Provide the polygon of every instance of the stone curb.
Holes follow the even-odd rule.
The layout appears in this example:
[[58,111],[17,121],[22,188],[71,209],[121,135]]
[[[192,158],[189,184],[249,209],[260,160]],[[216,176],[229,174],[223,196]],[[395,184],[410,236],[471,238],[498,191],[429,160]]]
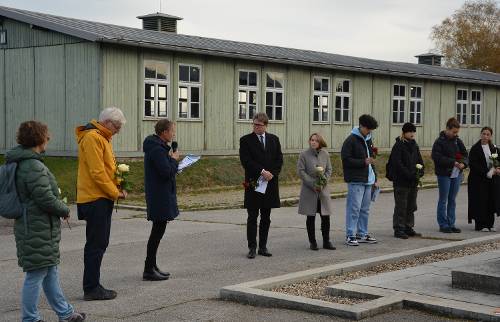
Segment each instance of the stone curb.
[[[224,287],[220,289],[219,294],[220,299],[240,302],[257,306],[278,307],[337,316],[357,320],[385,312],[397,308],[410,307],[421,308],[442,314],[450,315],[460,318],[469,318],[480,315],[482,320],[500,321],[500,317],[476,308],[472,311],[458,307],[453,303],[446,301],[450,306],[437,303],[436,299],[430,301],[428,297],[417,296],[413,297],[407,296],[393,295],[397,292],[385,293],[372,293],[364,294],[365,298],[370,296],[375,299],[360,304],[348,305],[329,302],[275,292],[269,290],[280,286],[321,277],[364,269],[378,265],[392,263],[418,256],[422,256],[441,251],[450,251],[461,248],[500,240],[500,234],[497,235],[480,237],[467,240],[426,247],[372,258],[337,264],[307,270]],[[357,294],[353,288],[350,295],[361,297],[364,295]],[[330,286],[329,291],[334,292]],[[349,291],[344,288],[345,292]]]

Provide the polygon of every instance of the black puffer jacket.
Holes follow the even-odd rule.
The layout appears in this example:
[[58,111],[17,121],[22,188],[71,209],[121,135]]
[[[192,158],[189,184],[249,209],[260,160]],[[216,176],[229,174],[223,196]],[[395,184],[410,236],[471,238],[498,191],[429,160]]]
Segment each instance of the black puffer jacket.
[[[413,187],[417,185],[417,170],[416,165],[419,164],[423,165],[423,160],[417,143],[413,140],[402,141],[398,136],[392,149],[390,157],[390,165],[393,175],[393,185],[399,187]],[[423,169],[421,170],[423,174]]]
[[[439,136],[434,143],[432,149],[432,158],[434,162],[435,168],[435,174],[439,176],[450,176],[454,166],[455,162],[459,162],[464,164],[467,168],[469,162],[467,149],[460,138],[453,138],[451,139],[447,137],[444,131],[442,131]],[[459,152],[461,155],[461,160],[457,160],[457,155]]]
[[[370,136],[365,144],[364,138],[360,136],[359,132],[356,128],[346,139],[343,144],[341,151],[341,156],[345,183],[367,183],[369,178],[369,167],[365,162],[366,158],[370,157],[374,157],[373,150],[373,144]],[[371,165],[375,175],[375,182],[377,177],[375,166]],[[368,146],[368,152],[366,146],[366,144]]]

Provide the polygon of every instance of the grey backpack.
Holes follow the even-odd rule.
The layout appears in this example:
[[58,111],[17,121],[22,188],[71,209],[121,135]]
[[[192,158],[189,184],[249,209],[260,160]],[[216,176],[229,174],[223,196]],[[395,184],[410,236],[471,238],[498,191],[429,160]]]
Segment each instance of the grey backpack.
[[24,215],[25,210],[21,202],[17,193],[15,178],[16,176],[17,162],[12,162],[0,166],[0,216],[9,219],[16,219]]

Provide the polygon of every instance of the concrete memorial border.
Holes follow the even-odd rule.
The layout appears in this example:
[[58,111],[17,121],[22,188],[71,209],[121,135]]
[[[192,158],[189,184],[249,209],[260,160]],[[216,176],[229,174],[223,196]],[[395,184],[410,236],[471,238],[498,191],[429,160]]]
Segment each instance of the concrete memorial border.
[[281,286],[328,276],[341,274],[370,268],[377,265],[388,264],[420,256],[424,256],[439,252],[448,252],[470,246],[475,246],[486,243],[500,240],[500,234],[493,235],[438,245],[360,260],[332,265],[234,285],[224,287],[220,289],[219,294],[220,299],[233,301],[256,306],[285,308],[329,315],[358,320],[396,309],[408,308],[419,309],[458,318],[463,318],[486,321],[500,321],[500,315],[495,315],[490,306],[468,303],[465,307],[463,302],[403,292],[347,283],[335,284],[326,288],[326,293],[333,296],[339,296],[365,299],[369,301],[351,305],[335,303],[270,291],[274,288]]

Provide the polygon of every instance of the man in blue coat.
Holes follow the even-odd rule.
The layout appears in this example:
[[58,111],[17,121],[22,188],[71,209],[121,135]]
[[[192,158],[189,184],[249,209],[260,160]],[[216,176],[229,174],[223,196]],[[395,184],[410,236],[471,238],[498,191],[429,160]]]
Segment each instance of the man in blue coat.
[[155,124],[155,134],[145,138],[143,145],[143,150],[145,154],[144,160],[145,184],[145,191],[147,207],[147,219],[152,222],[152,228],[147,247],[147,254],[143,276],[143,280],[156,281],[169,279],[170,273],[161,271],[158,267],[156,261],[156,256],[159,244],[164,234],[168,221],[174,220],[179,214],[177,203],[176,190],[176,175],[178,168],[179,152],[173,149],[167,144],[172,142],[175,136],[175,123],[167,119],[162,119]]

